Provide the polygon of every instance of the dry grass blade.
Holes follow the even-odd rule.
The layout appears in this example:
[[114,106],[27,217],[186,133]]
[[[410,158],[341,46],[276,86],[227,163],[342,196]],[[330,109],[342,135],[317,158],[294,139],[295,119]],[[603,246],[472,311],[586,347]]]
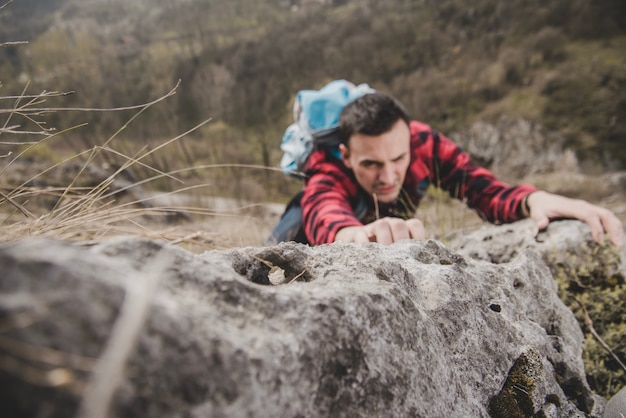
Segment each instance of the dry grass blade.
[[[140,110],[134,115],[119,129],[107,140],[103,146],[94,148],[92,152],[81,170],[68,187],[69,190],[88,165],[92,163],[101,150],[109,148],[107,146],[134,120],[147,109],[173,95],[180,84],[180,79],[175,87],[165,95],[153,101],[138,107]],[[98,195],[98,194],[102,195],[105,188],[109,186],[115,176],[123,171],[132,164],[133,159],[129,160],[113,174],[101,184],[94,188],[94,194]],[[134,108],[135,107],[123,108],[125,110]],[[121,107],[116,110],[122,109]]]
[[185,236],[181,238],[176,239],[170,242],[170,244],[174,245],[189,241],[194,240],[202,235],[202,232],[198,231],[193,233],[192,233]]
[[16,357],[26,360],[44,363],[50,365],[87,371],[92,371],[95,364],[95,359],[89,358],[52,349],[45,347],[27,344],[4,337],[0,337],[0,349]]
[[137,158],[130,157],[122,153],[110,148],[106,147],[97,147],[103,150],[127,160],[125,164],[112,175],[114,176],[120,173],[125,169],[135,164],[156,172],[160,175],[156,178],[163,177],[167,177],[178,182],[183,183],[183,181],[169,173],[166,173],[155,168],[149,165],[142,162],[141,160],[151,153],[151,152],[146,153]]
[[200,123],[183,133],[161,144],[157,147],[141,156],[139,160],[144,158],[149,155],[159,150],[172,143],[177,141],[202,127],[212,120],[212,118],[210,118]]
[[2,192],[0,192],[0,196],[10,203],[12,205],[18,209],[25,217],[30,218],[35,218],[35,215],[34,215],[24,207],[18,203],[13,200],[13,199]]
[[2,356],[0,359],[0,369],[7,373],[17,376],[21,380],[25,381],[35,386],[44,387],[63,387],[64,390],[75,394],[80,395],[84,383],[78,379],[72,370],[63,368],[56,368],[52,370],[47,370],[32,366],[8,356]]
[[288,282],[288,284],[290,284],[297,280],[299,278],[303,276],[306,271],[306,269],[304,270],[293,278],[293,279]]
[[79,411],[78,417],[101,418],[107,417],[113,395],[123,377],[126,363],[135,345],[142,327],[147,318],[153,295],[157,288],[159,279],[166,270],[171,261],[170,256],[157,253],[152,259],[153,264],[135,277],[128,277],[125,297],[120,314],[115,323],[108,342],[102,355],[98,360],[91,380],[83,397]]
[[[28,143],[26,144],[31,145],[15,155],[15,156],[4,168],[0,170],[0,176],[18,159],[21,157],[35,146],[40,144],[46,141],[75,129],[85,126],[85,124],[81,124],[76,126],[75,126],[48,136],[44,139],[35,143]],[[89,152],[88,150],[79,153],[68,158],[60,163],[56,164],[48,169],[43,171],[32,177],[24,182],[21,186],[23,186],[31,182],[54,168],[59,166],[68,161],[79,157],[83,154]]]
[[[66,205],[59,211],[56,205],[50,215],[50,220],[70,217],[74,214],[93,206],[110,186],[115,176],[150,153],[146,153],[137,159],[128,157],[128,161],[113,174],[91,190],[87,194],[83,199],[72,200],[70,205]],[[88,166],[102,150],[111,150],[104,146],[84,151],[67,159],[60,163],[55,165],[24,182],[21,186],[15,188],[13,192],[8,195],[5,195],[5,199],[15,204],[11,194],[18,192],[38,177],[70,160],[86,154],[88,156],[82,168],[66,188],[58,200],[57,205],[61,204],[70,192],[74,190],[74,184]],[[107,140],[105,145],[110,143],[128,124],[149,107],[157,103],[174,94],[181,81],[165,95],[153,101],[143,105],[123,108],[118,108],[115,110],[140,109],[126,124],[111,137]],[[29,147],[24,150],[9,162],[0,173],[1,174],[15,161],[31,148]],[[40,97],[40,95],[33,97],[26,106],[36,102]],[[18,105],[20,99],[17,99],[16,108],[24,109],[24,105],[20,107]],[[168,174],[157,171],[163,176]],[[68,132],[66,130],[59,133]],[[50,135],[47,139],[55,135]],[[31,146],[36,146],[39,142]],[[5,125],[8,123],[9,117]]]

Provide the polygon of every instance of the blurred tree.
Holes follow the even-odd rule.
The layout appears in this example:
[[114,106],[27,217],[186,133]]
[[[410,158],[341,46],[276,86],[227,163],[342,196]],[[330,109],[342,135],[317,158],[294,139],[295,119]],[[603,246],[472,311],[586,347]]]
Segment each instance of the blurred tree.
[[[590,99],[604,113],[597,118],[616,121],[612,129],[599,128],[599,123],[588,121],[598,146],[590,147],[597,152],[622,128],[621,101],[593,80],[604,74],[584,75],[573,70],[584,52],[575,46],[590,42],[603,51],[622,49],[626,26],[626,7],[623,0],[509,0],[479,0],[469,3],[459,0],[418,1],[400,0],[377,1],[361,0],[330,1],[316,7],[291,8],[300,2],[267,0],[136,0],[132,2],[121,0],[21,0],[12,3],[12,16],[19,16],[19,23],[0,13],[0,35],[9,35],[33,33],[33,45],[17,54],[10,48],[0,48],[0,76],[9,92],[19,92],[24,87],[15,78],[24,70],[38,89],[46,79],[58,88],[76,90],[73,104],[84,107],[113,107],[149,101],[172,87],[179,78],[183,81],[175,102],[155,108],[142,117],[143,123],[131,125],[125,133],[136,141],[160,137],[212,117],[245,134],[252,148],[272,145],[251,132],[281,132],[290,117],[289,105],[297,90],[316,87],[338,77],[368,83],[397,95],[415,115],[445,131],[461,129],[490,107],[493,115],[499,104],[517,92],[553,100],[555,107],[544,114],[540,107],[533,113],[541,123],[543,118],[555,129],[566,129],[577,105],[584,109]],[[542,88],[545,84],[562,73],[576,85],[591,80],[596,91],[586,96],[566,95],[561,88]],[[122,113],[93,117],[85,131],[102,136],[106,128],[123,125],[130,114]],[[73,121],[71,113],[55,115],[64,127]],[[615,73],[626,73],[624,60],[616,60]],[[509,116],[515,117],[516,106],[508,105]],[[24,6],[33,6],[31,16]]]

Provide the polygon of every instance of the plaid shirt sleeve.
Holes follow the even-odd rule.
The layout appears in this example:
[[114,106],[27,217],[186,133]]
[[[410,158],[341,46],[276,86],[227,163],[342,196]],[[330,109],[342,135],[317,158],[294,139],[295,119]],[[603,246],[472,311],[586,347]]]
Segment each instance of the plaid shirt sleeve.
[[474,165],[471,161],[469,155],[463,152],[453,141],[431,129],[426,125],[415,121],[410,124],[412,136],[411,142],[412,162],[407,175],[409,181],[418,182],[425,178],[429,179],[430,183],[447,191],[453,197],[467,201],[467,205],[474,210],[485,220],[497,224],[513,222],[523,218],[521,207],[522,202],[525,196],[537,189],[527,184],[511,186],[497,179],[489,170]]
[[323,150],[318,150],[311,155],[307,163],[307,171],[308,177],[306,181],[304,193],[301,204],[303,213],[303,224],[307,238],[311,244],[316,245],[333,242],[338,231],[345,227],[363,225],[355,216],[351,204],[357,193],[357,184],[350,171],[344,166],[343,162],[334,157],[330,156]]

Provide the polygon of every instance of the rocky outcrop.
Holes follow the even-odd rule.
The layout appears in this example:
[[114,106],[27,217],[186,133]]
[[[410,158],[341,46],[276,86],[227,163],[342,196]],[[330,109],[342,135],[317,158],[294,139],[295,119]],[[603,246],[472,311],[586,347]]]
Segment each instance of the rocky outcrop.
[[496,263],[507,263],[516,259],[518,255],[527,251],[537,252],[550,269],[559,287],[559,296],[574,313],[585,332],[584,356],[588,381],[594,390],[606,397],[612,397],[626,382],[626,324],[623,319],[626,308],[626,248],[619,249],[607,243],[597,243],[593,241],[588,226],[582,222],[570,220],[553,221],[545,231],[537,233],[535,225],[530,219],[513,224],[498,226],[487,226],[475,231],[461,234],[448,240],[448,245],[464,256]]
[[463,131],[449,134],[451,138],[467,152],[475,163],[489,169],[499,178],[512,184],[527,183],[543,189],[570,197],[580,198],[595,202],[607,200],[616,202],[623,201],[626,188],[626,172],[608,171],[605,164],[595,168],[590,160],[581,165],[574,151],[566,147],[566,137],[558,132],[551,132],[541,125],[522,119],[514,119],[503,116],[493,125],[480,120]]
[[266,248],[244,248],[195,254],[150,239],[118,238],[89,247],[53,241],[27,241],[0,248],[2,334],[0,338],[0,400],[8,416],[106,416],[107,410],[114,416],[275,417],[314,416],[502,416],[599,416],[606,402],[587,386],[582,359],[582,334],[576,319],[557,296],[556,283],[538,254],[525,251],[503,265],[480,261],[452,252],[436,241],[405,241],[391,246],[336,244],[317,247],[288,243]]
[[578,163],[575,153],[565,148],[565,137],[560,134],[548,131],[540,125],[521,119],[514,119],[503,117],[494,125],[483,122],[477,122],[465,131],[460,133],[454,133],[450,135],[464,150],[470,154],[475,162],[489,169],[501,177],[515,179],[519,179],[530,174],[541,173],[561,172],[565,171],[570,173],[579,171]]

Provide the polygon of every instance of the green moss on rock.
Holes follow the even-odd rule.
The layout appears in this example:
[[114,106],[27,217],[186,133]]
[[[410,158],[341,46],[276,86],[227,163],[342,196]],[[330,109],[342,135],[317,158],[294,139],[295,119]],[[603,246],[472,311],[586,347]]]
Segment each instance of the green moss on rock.
[[[624,321],[626,310],[626,282],[618,249],[608,244],[594,244],[577,252],[568,252],[562,261],[554,264],[549,263],[558,284],[560,297],[573,312],[580,323],[585,336],[583,358],[589,384],[595,392],[608,398],[618,392],[626,383],[626,371],[622,365],[626,363],[626,325]],[[610,350],[604,348],[604,343]]]
[[522,354],[515,362],[511,369],[503,387],[499,394],[490,399],[489,408],[489,413],[492,418],[524,418],[534,415],[533,393],[536,387],[536,382],[538,378],[543,372],[543,368],[540,354],[531,349],[527,352]]

